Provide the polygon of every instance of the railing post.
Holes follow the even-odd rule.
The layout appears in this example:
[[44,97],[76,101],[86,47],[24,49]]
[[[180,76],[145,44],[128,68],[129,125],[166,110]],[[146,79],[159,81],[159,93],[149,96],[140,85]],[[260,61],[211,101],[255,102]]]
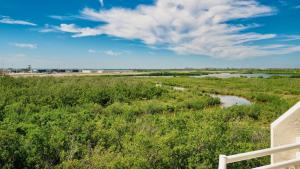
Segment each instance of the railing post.
[[220,155],[219,158],[219,165],[218,169],[227,169],[227,159],[226,155]]
[[[296,156],[297,159],[300,159],[300,149],[297,149]],[[296,139],[296,143],[300,143],[300,137],[297,137]]]
[[[300,159],[300,149],[297,149],[296,155],[296,159]],[[300,137],[296,137],[296,143],[300,143]],[[298,164],[297,166],[296,164],[295,169],[299,169],[300,168]]]

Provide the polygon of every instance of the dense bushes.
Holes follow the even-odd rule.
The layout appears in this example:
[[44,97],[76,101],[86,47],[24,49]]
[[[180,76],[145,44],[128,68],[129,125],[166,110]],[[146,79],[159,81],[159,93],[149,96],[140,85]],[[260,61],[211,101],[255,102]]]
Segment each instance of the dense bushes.
[[200,110],[205,109],[203,108],[208,107],[218,105],[220,104],[220,100],[217,98],[215,98],[208,96],[204,97],[201,97],[189,98],[184,101],[181,103],[179,103],[179,106],[187,109]]
[[[230,154],[268,147],[269,141],[269,123],[276,118],[297,100],[298,95],[291,95],[290,88],[300,87],[298,79],[287,80],[283,78],[277,79],[271,79],[272,83],[271,88],[267,79],[226,79],[154,78],[147,79],[127,77],[94,77],[36,78],[13,78],[5,77],[0,79],[0,168],[92,168],[188,168],[211,169],[217,168],[218,154]],[[250,106],[235,106],[225,109],[221,109],[219,99],[213,98],[202,92],[207,91],[216,91],[221,94],[234,94],[246,97],[255,103]],[[269,162],[267,158],[235,164],[231,168],[249,168]],[[167,85],[182,86],[190,89],[183,91],[175,91]],[[157,80],[162,83],[162,87],[156,87]]]
[[71,78],[63,80],[61,79],[53,79],[49,82],[49,78],[37,78],[23,79],[21,78],[13,80],[10,78],[6,77],[1,80],[3,95],[0,104],[4,100],[15,101],[13,102],[32,103],[38,105],[52,106],[50,107],[55,108],[66,106],[73,106],[92,102],[106,106],[114,102],[119,101],[130,102],[128,101],[143,99],[150,99],[162,96],[164,92],[163,88],[158,88],[151,84],[136,82],[129,83],[120,78],[115,80],[108,81],[99,79],[100,80],[86,79],[91,84],[86,84],[87,82],[80,83],[79,79]]

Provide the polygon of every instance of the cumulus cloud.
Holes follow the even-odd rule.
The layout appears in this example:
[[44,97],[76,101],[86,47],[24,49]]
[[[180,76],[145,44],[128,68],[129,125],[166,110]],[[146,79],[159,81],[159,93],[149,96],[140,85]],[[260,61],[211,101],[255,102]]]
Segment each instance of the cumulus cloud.
[[20,20],[13,19],[7,16],[1,16],[0,19],[0,23],[4,24],[19,25],[25,25],[32,26],[36,26],[36,24],[31,22]]
[[36,49],[37,48],[37,44],[25,43],[11,43],[11,45],[19,48]]
[[116,8],[97,11],[86,7],[81,13],[81,17],[89,20],[99,22],[99,26],[95,27],[80,27],[74,24],[61,24],[57,29],[64,32],[72,33],[74,37],[94,36],[103,34],[116,37],[132,40],[140,40],[150,46],[163,46],[163,47],[181,54],[186,54],[205,55],[220,58],[238,59],[299,51],[297,46],[280,46],[265,45],[259,46],[251,45],[257,41],[274,39],[278,36],[275,34],[264,34],[248,31],[252,28],[261,25],[252,24],[248,25],[238,24],[229,24],[230,21],[260,17],[273,14],[277,11],[270,7],[262,5],[254,0],[202,0],[157,0],[154,5],[141,5],[134,9]]

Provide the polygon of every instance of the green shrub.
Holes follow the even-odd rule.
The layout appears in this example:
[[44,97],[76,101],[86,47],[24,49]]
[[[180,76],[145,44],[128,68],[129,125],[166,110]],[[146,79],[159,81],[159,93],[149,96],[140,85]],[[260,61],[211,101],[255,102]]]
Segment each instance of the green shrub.
[[[269,147],[269,124],[299,100],[298,90],[300,86],[300,80],[296,78],[271,78],[267,79],[253,78],[236,78],[226,79],[206,78],[202,79],[185,77],[169,78],[102,77],[63,77],[59,78],[49,77],[34,77],[22,78],[0,77],[0,168],[12,169],[27,168],[143,168],[194,168],[213,169],[217,168],[219,154],[235,154]],[[225,109],[221,108],[219,99],[210,97],[209,92],[241,96],[251,99],[253,105],[243,106],[235,106]],[[228,166],[236,169],[252,168],[269,163],[269,157],[242,162]],[[175,92],[169,86],[183,86],[189,89],[182,92]],[[160,87],[154,86],[158,82],[164,85]]]
[[146,113],[149,114],[159,114],[168,109],[167,108],[166,106],[161,104],[162,103],[156,102],[151,102],[147,104],[146,109]]

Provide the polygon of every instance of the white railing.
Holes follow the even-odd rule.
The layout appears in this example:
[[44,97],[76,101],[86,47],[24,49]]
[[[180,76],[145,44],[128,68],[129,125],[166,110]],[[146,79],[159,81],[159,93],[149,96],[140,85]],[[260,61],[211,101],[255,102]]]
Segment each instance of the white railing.
[[[300,148],[300,143],[294,143],[296,144],[292,144],[265,149],[256,151],[239,154],[228,156],[224,155],[220,155],[219,160],[219,168],[217,169],[225,169],[227,168],[227,164],[238,162],[255,158],[262,157],[270,155],[277,153]],[[296,159],[283,162],[269,165],[256,168],[253,169],[276,169],[284,167],[287,167],[300,164],[300,158],[297,157]]]

